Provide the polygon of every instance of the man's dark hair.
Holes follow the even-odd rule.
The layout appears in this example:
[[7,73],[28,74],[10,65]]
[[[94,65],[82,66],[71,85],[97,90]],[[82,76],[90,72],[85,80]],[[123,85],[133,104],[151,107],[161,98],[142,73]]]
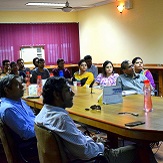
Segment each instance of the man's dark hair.
[[136,57],[132,60],[132,64],[135,64],[136,60],[140,59],[141,60],[143,61],[142,58],[138,57]]
[[11,69],[13,65],[17,65],[17,63],[13,61],[10,63],[10,65]]
[[126,69],[129,64],[129,60],[124,60],[121,64],[121,69],[124,70]]
[[17,60],[17,64],[19,61],[23,61],[23,62],[25,61],[21,58],[20,58],[18,59]]
[[113,69],[114,72],[114,67],[112,62],[107,60],[103,63],[103,65],[102,74],[106,77],[107,76],[106,71],[105,69],[108,64],[110,63],[112,65]]
[[38,63],[43,62],[44,62],[46,61],[42,58],[39,58],[38,61]]
[[35,62],[38,58],[39,61],[39,59],[40,58],[36,57],[34,58],[33,59],[33,63],[35,66]]
[[82,62],[87,62],[83,59],[82,59],[78,62],[78,66],[80,66]]
[[86,60],[91,59],[92,61],[92,57],[90,55],[86,55],[84,58],[84,60]]
[[0,99],[2,97],[6,97],[5,87],[6,89],[6,87],[9,88],[11,87],[13,79],[15,78],[19,78],[19,76],[12,74],[10,74],[4,77],[0,80]]
[[2,64],[4,67],[6,62],[11,62],[8,60],[3,60],[2,63]]
[[61,63],[59,62],[64,62],[64,59],[60,58],[57,60],[57,64]]
[[56,92],[61,92],[63,88],[63,87],[66,83],[66,79],[63,77],[52,77],[48,78],[43,87],[43,94],[42,92],[43,99],[43,103],[45,104],[49,104],[51,105],[54,99],[53,100],[54,96],[53,94],[54,90]]

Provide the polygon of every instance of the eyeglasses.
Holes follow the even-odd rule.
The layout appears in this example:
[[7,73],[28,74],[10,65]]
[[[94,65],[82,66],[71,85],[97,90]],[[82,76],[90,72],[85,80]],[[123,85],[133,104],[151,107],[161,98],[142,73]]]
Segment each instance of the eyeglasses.
[[133,67],[133,65],[129,65],[128,68],[129,69]]

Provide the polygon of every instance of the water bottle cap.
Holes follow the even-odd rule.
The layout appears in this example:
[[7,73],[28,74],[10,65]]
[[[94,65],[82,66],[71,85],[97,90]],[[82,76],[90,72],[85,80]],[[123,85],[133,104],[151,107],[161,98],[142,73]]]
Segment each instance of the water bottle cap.
[[37,79],[41,79],[41,75],[39,75],[38,74]]
[[144,80],[144,84],[149,84],[150,83],[149,80]]
[[50,77],[53,77],[54,76],[53,73],[50,73]]

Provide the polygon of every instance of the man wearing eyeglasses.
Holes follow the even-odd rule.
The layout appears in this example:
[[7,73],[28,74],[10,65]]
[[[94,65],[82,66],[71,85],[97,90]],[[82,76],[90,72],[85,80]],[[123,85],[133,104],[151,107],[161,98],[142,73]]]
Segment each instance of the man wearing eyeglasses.
[[4,76],[9,74],[10,72],[10,61],[8,60],[4,60],[2,61],[3,69],[2,75]]
[[123,92],[124,91],[132,91],[138,94],[143,94],[143,92],[144,80],[148,80],[147,79],[144,75],[140,74],[136,74],[133,68],[133,64],[128,60],[124,60],[121,64],[121,68],[123,72],[123,74],[122,74],[117,78],[116,85],[121,86]]

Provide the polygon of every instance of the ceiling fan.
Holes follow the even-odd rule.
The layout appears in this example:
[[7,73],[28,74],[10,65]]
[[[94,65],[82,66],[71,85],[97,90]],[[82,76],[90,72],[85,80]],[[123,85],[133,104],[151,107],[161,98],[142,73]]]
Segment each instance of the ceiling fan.
[[78,10],[94,7],[104,5],[108,3],[115,2],[115,0],[103,0],[97,3],[91,4],[87,6],[74,7],[70,6],[69,2],[68,1],[68,0],[64,3],[58,3],[42,2],[29,2],[24,5],[29,6],[35,6],[41,8],[48,8],[55,9],[59,9],[65,12],[70,12],[74,10]]
[[56,9],[60,9],[65,12],[70,12],[74,10],[88,8],[92,6],[90,6],[76,7],[71,7],[68,1],[66,1],[65,6],[60,8],[56,7],[58,8],[53,8]]

